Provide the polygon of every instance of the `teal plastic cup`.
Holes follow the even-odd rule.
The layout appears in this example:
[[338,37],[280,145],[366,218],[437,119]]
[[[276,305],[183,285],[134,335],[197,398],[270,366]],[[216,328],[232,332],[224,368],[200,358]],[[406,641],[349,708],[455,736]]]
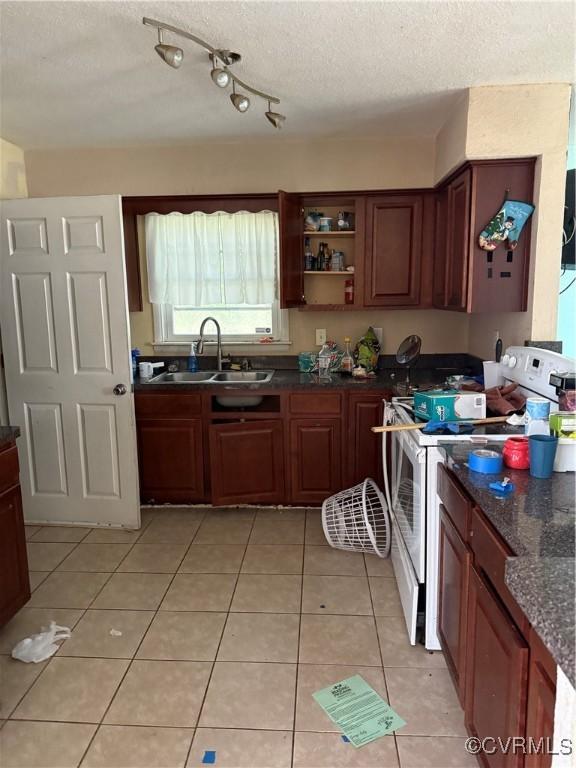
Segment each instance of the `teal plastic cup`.
[[547,479],[552,477],[554,462],[559,438],[547,435],[530,435],[529,440],[530,470],[530,476],[542,479]]

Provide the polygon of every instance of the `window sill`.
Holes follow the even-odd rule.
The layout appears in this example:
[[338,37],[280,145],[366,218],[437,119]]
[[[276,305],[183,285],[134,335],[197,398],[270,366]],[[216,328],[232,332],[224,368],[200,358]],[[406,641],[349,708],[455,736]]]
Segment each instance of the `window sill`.
[[[222,342],[222,348],[226,350],[226,353],[234,353],[237,348],[240,353],[252,352],[261,354],[268,348],[274,349],[274,354],[283,351],[289,351],[292,341],[278,341],[263,343],[257,343],[249,341]],[[176,355],[181,354],[183,350],[189,351],[190,347],[190,342],[152,342],[153,350],[166,354],[172,351]],[[217,347],[216,341],[207,341],[204,342],[206,347]]]

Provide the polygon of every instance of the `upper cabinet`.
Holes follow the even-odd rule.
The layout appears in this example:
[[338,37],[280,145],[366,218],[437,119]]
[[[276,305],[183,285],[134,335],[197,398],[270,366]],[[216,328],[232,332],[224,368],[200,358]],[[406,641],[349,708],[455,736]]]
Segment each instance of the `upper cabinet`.
[[510,160],[476,161],[468,164],[442,184],[436,193],[436,216],[433,303],[438,308],[468,312],[513,311],[525,311],[527,306],[531,221],[525,225],[514,251],[509,251],[504,243],[491,253],[481,249],[478,243],[480,233],[498,212],[503,202],[507,199],[533,203],[535,157]]
[[[280,307],[309,311],[354,310],[377,308],[437,308],[461,312],[526,311],[531,221],[525,225],[515,251],[508,251],[504,243],[491,253],[479,248],[478,236],[495,215],[506,198],[533,203],[535,158],[470,161],[434,189],[415,190],[289,193],[242,195],[123,198],[124,228],[130,311],[142,310],[142,284],[139,265],[143,259],[143,243],[138,243],[137,217],[153,211],[157,213],[202,211],[277,210],[279,215]],[[305,220],[311,215],[315,220],[322,215],[322,228],[310,232]]]
[[423,220],[424,194],[391,195],[368,196],[366,208],[366,240],[364,274],[364,305],[368,307],[414,307],[420,305],[423,252]]
[[278,196],[279,227],[280,273],[280,303],[282,308],[291,308],[299,306],[305,302],[304,291],[302,236],[302,209],[300,195],[279,191]]

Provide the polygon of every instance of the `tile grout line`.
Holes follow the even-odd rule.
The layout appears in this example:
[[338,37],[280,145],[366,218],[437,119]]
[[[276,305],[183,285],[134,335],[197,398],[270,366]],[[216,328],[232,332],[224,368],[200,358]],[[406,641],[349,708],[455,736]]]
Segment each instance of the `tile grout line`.
[[294,709],[293,716],[292,739],[291,760],[290,767],[293,768],[294,765],[296,740],[296,724],[298,696],[298,682],[300,667],[300,650],[302,623],[303,593],[304,587],[304,570],[306,546],[306,531],[308,519],[308,509],[304,514],[304,535],[303,540],[302,555],[300,599],[300,605],[298,629],[296,668],[294,695]]
[[[23,700],[41,678],[55,658],[75,658],[73,657],[61,657],[57,656],[59,651],[56,651],[54,655],[49,658],[48,662],[44,668],[27,689],[19,700],[6,719],[6,723],[9,720],[20,721],[13,718],[14,713]],[[102,590],[112,577],[116,571],[109,573],[109,577],[102,585],[96,594],[85,608],[65,608],[67,609],[49,608],[44,610],[76,610],[80,611],[80,615],[74,625],[72,629],[76,627],[85,616],[91,605]],[[49,574],[44,581],[48,579],[51,574],[58,573],[75,573],[72,571],[57,571],[57,569],[68,556],[72,554],[77,548],[89,535],[93,530],[97,530],[99,529],[90,528],[82,539],[78,542],[74,542],[75,546],[67,554],[49,573]],[[128,553],[138,540],[143,530],[138,537],[132,544],[127,553]],[[35,542],[38,543],[63,543],[61,542]],[[92,738],[94,737],[98,730],[99,726],[98,725]],[[82,572],[83,573],[99,573],[92,571]],[[51,721],[29,721],[32,722],[53,722]],[[36,531],[33,536],[37,535],[40,531]],[[50,526],[41,526],[40,530],[44,527],[52,527]],[[60,649],[63,643],[59,644]],[[150,521],[146,527],[147,528],[151,521]],[[93,659],[97,657],[89,657]],[[81,760],[84,756],[83,753]]]
[[[13,708],[9,712],[5,720],[6,721],[11,720],[16,710],[27,695],[41,678],[48,668],[58,652],[57,650],[47,661],[47,663],[38,675],[26,689]],[[74,543],[74,545],[70,551],[66,554],[64,558],[56,564],[44,581],[45,581],[54,573],[58,567],[78,546],[82,540],[75,542],[35,542],[38,543]],[[83,617],[87,609],[66,609],[69,610],[80,610],[81,614],[74,625],[75,628]],[[89,529],[86,535],[87,536],[92,529]],[[47,610],[60,610],[58,609],[52,608]],[[34,535],[40,532],[36,531]],[[25,544],[29,544],[28,540]],[[45,526],[41,526],[40,531],[41,529]]]
[[[382,671],[387,702],[390,707],[390,697],[382,652],[382,647],[378,630],[378,624],[375,612],[374,602],[371,585],[365,554],[363,554],[364,565],[368,582],[369,592],[373,615],[374,625],[381,663],[381,667]],[[399,768],[403,768],[401,766],[398,743],[395,731],[391,734],[394,741],[394,745],[397,761]]]
[[[78,763],[79,768],[81,766],[91,746],[104,723],[104,720],[110,709],[114,701],[136,658],[138,652],[153,622],[158,614],[161,604],[174,579],[176,574],[192,543],[200,527],[199,525],[192,537],[189,545],[186,549],[175,570],[167,586],[163,596],[160,600],[157,608],[153,613],[145,631],[143,633],[133,655],[130,659],[125,671],[114,691],[109,702],[104,711],[101,718]],[[118,569],[125,558],[124,557],[117,567],[114,573],[119,573]],[[147,529],[152,522],[152,519],[145,528]],[[134,546],[140,538],[141,534],[132,546]],[[127,557],[132,548],[126,554]],[[203,516],[200,525],[205,517]]]
[[219,639],[210,671],[194,727],[194,732],[188,750],[184,766],[188,765],[190,756],[197,730],[200,726],[200,721],[213,674],[217,661],[218,655],[225,633],[232,604],[248,547],[251,535],[254,528],[257,512],[255,512],[251,522],[250,531],[245,544],[243,556],[238,568],[234,585],[230,598],[226,615]]

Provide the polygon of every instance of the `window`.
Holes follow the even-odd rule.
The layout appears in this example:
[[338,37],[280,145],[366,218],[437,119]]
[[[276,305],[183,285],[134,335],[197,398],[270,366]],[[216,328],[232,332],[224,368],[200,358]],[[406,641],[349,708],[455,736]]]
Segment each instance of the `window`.
[[[171,342],[187,342],[197,338],[202,320],[210,315],[220,322],[223,339],[229,342],[257,342],[264,336],[273,336],[275,340],[287,342],[286,313],[279,309],[278,292],[278,218],[276,213],[269,211],[254,213],[243,211],[236,213],[148,214],[146,218],[146,247],[150,296],[154,309],[156,341]],[[215,337],[215,327],[207,325],[208,339]]]

